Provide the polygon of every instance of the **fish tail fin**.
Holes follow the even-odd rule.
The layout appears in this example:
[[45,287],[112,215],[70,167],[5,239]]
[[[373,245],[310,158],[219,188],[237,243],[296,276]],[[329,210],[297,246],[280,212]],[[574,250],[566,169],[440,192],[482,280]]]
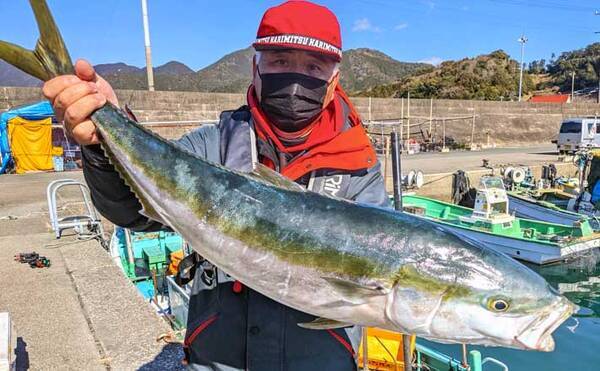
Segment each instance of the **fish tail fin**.
[[33,51],[5,41],[0,41],[0,58],[27,73],[44,81],[50,80],[54,77],[65,74],[70,74],[74,71],[72,62],[63,40],[47,5],[45,0],[30,0],[30,4],[34,13],[38,27],[40,36]]

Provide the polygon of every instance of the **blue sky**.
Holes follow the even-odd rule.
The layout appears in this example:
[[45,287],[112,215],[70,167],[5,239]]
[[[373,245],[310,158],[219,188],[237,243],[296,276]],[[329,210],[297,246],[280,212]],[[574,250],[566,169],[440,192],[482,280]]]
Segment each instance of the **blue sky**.
[[[593,15],[596,10],[600,11],[600,1],[595,8],[593,0],[342,0],[323,0],[319,2],[329,7],[336,13],[341,23],[344,49],[363,47],[378,49],[398,60],[435,62],[459,59],[502,49],[518,60],[521,49],[517,40],[523,32],[528,38],[525,54],[525,61],[542,58],[550,59],[551,54],[583,47],[600,39],[600,16]],[[219,1],[195,0],[148,0],[154,66],[173,60],[178,60],[197,70],[214,62],[227,53],[250,45],[254,38],[259,21],[265,9],[282,1],[223,0]],[[140,0],[47,0],[73,58],[85,57],[95,64],[119,61],[138,66],[144,66],[144,54],[141,4]],[[1,39],[32,48],[37,38],[37,31],[27,0],[2,0],[0,4],[0,14],[4,15],[0,35]]]

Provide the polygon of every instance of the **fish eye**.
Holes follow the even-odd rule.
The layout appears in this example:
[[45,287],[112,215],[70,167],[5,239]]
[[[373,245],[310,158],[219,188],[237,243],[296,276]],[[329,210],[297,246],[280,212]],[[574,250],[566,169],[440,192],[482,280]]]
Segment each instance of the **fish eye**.
[[505,299],[501,298],[490,298],[488,302],[488,309],[489,309],[495,312],[504,312],[508,310],[510,305],[509,306],[509,302]]

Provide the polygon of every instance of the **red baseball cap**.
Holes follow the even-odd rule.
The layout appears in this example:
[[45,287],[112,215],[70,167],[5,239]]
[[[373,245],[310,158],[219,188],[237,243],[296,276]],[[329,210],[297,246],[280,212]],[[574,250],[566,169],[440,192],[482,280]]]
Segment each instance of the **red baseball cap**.
[[336,16],[327,8],[308,1],[288,1],[268,9],[263,16],[257,32],[257,38],[253,44],[254,50],[277,49],[298,49],[314,51],[332,56],[339,62],[342,57],[342,50],[340,26]]

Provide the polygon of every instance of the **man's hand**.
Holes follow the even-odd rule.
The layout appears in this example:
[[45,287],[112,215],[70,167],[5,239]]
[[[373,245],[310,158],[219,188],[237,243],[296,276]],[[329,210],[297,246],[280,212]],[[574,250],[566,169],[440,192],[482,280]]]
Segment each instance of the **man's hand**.
[[45,97],[50,101],[53,106],[56,117],[59,122],[64,121],[64,128],[76,142],[82,145],[95,144],[99,143],[95,125],[90,119],[91,113],[100,108],[108,101],[118,106],[118,100],[112,88],[103,78],[96,74],[90,63],[84,60],[78,60],[75,64],[75,75],[67,75],[59,76],[48,81],[44,84],[42,90]]

